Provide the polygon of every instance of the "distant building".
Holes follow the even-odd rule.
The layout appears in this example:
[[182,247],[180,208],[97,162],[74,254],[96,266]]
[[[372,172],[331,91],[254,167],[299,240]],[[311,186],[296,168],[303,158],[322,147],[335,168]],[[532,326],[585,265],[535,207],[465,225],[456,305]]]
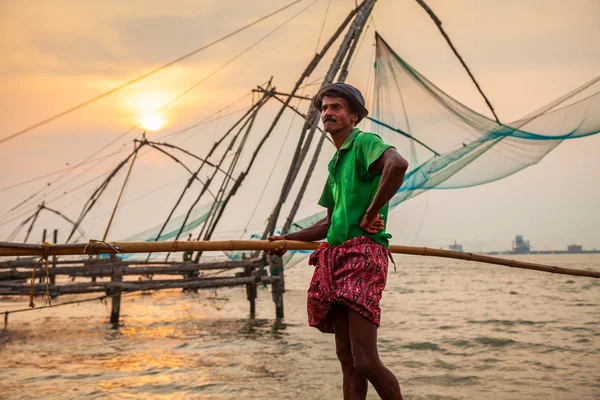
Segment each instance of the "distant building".
[[513,253],[521,254],[525,254],[530,252],[530,245],[529,241],[525,241],[522,235],[517,235],[513,243]]
[[568,252],[573,253],[578,252],[582,252],[582,246],[580,245],[573,244],[568,246]]
[[461,244],[457,244],[456,240],[455,239],[454,244],[449,245],[449,249],[453,251],[463,252],[463,246]]

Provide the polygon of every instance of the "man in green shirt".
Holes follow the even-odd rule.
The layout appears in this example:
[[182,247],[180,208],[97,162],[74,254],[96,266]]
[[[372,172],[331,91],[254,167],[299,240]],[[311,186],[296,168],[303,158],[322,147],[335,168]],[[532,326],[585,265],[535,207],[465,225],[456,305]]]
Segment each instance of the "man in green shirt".
[[[271,236],[269,240],[286,240],[315,241],[327,239],[310,257],[310,264],[316,267],[308,293],[308,310],[309,324],[324,332],[335,334],[336,352],[342,366],[344,399],[366,399],[369,380],[383,399],[402,399],[400,387],[393,373],[382,364],[377,351],[377,330],[380,320],[379,303],[387,278],[389,235],[386,231],[388,203],[402,184],[408,163],[393,147],[384,143],[379,136],[356,129],[356,124],[368,114],[361,92],[346,83],[336,83],[323,87],[312,102],[320,110],[325,131],[331,135],[337,151],[328,166],[329,175],[318,204],[327,208],[327,217],[307,228],[282,236]],[[284,251],[280,249],[273,254],[283,255]]]

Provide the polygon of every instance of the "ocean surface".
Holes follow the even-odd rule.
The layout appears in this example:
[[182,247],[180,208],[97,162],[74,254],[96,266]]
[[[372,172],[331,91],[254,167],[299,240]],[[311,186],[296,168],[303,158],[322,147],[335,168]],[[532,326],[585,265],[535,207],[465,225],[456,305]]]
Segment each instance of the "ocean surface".
[[[285,321],[275,321],[270,289],[259,289],[256,319],[248,319],[249,306],[242,288],[194,293],[176,291],[129,295],[123,299],[121,307],[122,324],[113,330],[108,322],[111,304],[94,302],[10,315],[7,329],[0,331],[0,399],[68,399],[72,398],[151,399],[341,399],[341,374],[334,348],[334,338],[306,325],[306,290],[313,272],[304,259],[286,270]],[[600,280],[553,274],[435,258],[396,256],[397,272],[390,271],[382,303],[382,325],[379,331],[380,357],[400,381],[405,399],[600,399]],[[512,258],[567,267],[600,270],[600,255],[531,255]],[[0,298],[0,311],[27,307],[27,299]],[[379,398],[371,386],[368,399]],[[58,302],[86,297],[59,297]]]

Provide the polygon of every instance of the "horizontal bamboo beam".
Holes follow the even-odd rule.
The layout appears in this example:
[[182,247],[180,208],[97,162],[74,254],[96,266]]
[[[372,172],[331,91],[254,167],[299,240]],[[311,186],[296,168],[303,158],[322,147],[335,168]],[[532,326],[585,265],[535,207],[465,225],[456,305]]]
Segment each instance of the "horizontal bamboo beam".
[[434,249],[425,247],[403,246],[395,245],[397,246],[390,246],[390,252],[395,253],[423,256],[431,256],[444,258],[459,259],[467,261],[472,261],[505,266],[513,268],[526,269],[559,274],[579,276],[596,278],[600,278],[600,271],[585,270],[573,269],[514,260],[471,253],[439,249]]
[[[86,259],[59,260],[54,263],[55,265],[72,266],[81,266],[112,265],[116,262],[107,258],[84,258]],[[36,261],[40,258],[32,257],[20,258],[0,262],[0,270],[7,269],[23,268],[22,269],[28,268],[32,269],[36,265]],[[117,261],[118,265],[136,265],[143,266],[141,265],[151,266],[149,265],[162,266],[189,265],[194,262],[188,261],[150,261],[121,260]]]
[[[143,281],[103,282],[85,283],[51,286],[49,289],[50,295],[55,296],[70,294],[99,293],[97,292],[109,293],[115,288],[119,287],[124,292],[158,290],[175,288],[196,289],[207,289],[225,287],[241,286],[249,284],[269,284],[280,278],[267,276],[251,276],[247,277],[200,278],[177,280],[177,279],[157,281],[153,280]],[[29,295],[30,286],[26,285],[20,285],[0,283],[0,295]],[[44,284],[35,284],[34,295],[44,295],[46,289]]]
[[[282,244],[289,250],[315,250],[319,243],[290,241],[281,243],[255,240],[227,240],[223,241],[175,241],[153,242],[112,242],[108,243],[98,242],[94,243],[89,247],[87,243],[71,244],[49,244],[47,255],[77,255],[86,254],[85,249],[94,254],[141,253],[196,251],[217,251],[258,250],[274,250]],[[45,248],[42,244],[31,244],[0,242],[0,256],[43,256]]]
[[[240,268],[247,267],[256,268],[260,267],[261,262],[258,258],[253,260],[237,261],[228,261],[212,263],[179,263],[171,265],[157,266],[143,266],[139,267],[119,265],[119,263],[113,263],[102,265],[92,265],[81,267],[63,267],[49,268],[48,275],[53,276],[61,275],[70,276],[95,277],[109,277],[113,275],[115,268],[120,268],[123,275],[184,275],[193,272],[204,270],[219,270]],[[0,280],[4,280],[27,279],[32,277],[32,271],[19,271],[12,270],[8,271],[0,272]],[[36,272],[35,277],[40,278],[46,276],[46,270],[40,267]]]
[[[181,241],[159,242],[130,242],[94,243],[86,249],[97,254],[114,254],[116,249],[122,253],[174,252],[183,251],[272,251],[281,247],[287,250],[315,250],[320,244],[315,242],[283,241],[238,240],[228,240],[224,241]],[[559,274],[600,278],[600,271],[579,270],[519,261],[470,253],[422,247],[391,245],[389,249],[392,253],[449,258],[493,264],[516,268],[534,270]],[[45,250],[45,245],[0,242],[0,256],[29,256],[33,255],[42,256]],[[82,254],[87,244],[58,244],[56,245],[49,245],[47,255],[67,255]]]

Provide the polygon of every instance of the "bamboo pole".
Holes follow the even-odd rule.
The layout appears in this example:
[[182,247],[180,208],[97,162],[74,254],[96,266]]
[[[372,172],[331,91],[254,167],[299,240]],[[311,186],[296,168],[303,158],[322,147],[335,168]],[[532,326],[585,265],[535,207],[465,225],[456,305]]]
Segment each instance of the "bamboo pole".
[[[46,242],[47,229],[43,229],[42,242],[42,243]],[[44,278],[43,279],[44,275],[40,275],[42,276],[39,276],[39,283],[42,283]]]
[[[121,296],[122,288],[121,283],[123,280],[123,276],[121,268],[119,266],[114,269],[112,278],[111,279],[112,290],[111,313],[110,320],[111,324],[117,324],[119,323],[121,303]],[[111,258],[117,256],[111,255]]]
[[[90,258],[92,259],[78,260],[60,260],[55,263],[58,265],[71,267],[84,266],[88,267],[105,266],[111,266],[112,262],[108,259],[98,258]],[[22,258],[1,262],[0,263],[0,273],[1,275],[3,270],[15,270],[16,268],[23,269],[33,269],[38,258],[34,257],[27,257],[26,259]],[[135,266],[170,266],[189,265],[194,263],[187,261],[135,261],[121,260],[118,262],[122,265]],[[212,265],[208,262],[204,262],[203,265]],[[228,261],[230,263],[239,262],[241,261]],[[250,258],[245,261],[251,260]]]
[[[276,204],[269,218],[261,239],[265,239],[274,233],[278,217],[285,202],[293,186],[294,182],[307,154],[311,144],[317,127],[319,122],[319,117],[321,110],[316,110],[314,106],[311,102],[306,119],[301,131],[295,151],[293,156],[280,194]],[[319,90],[332,82],[340,69],[351,44],[352,38],[359,27],[365,23],[373,8],[376,0],[364,0],[356,10],[356,16],[345,35],[339,48],[332,61],[319,89]],[[295,90],[289,95],[291,96],[295,95]]]
[[[243,261],[228,261],[212,263],[181,263],[164,266],[129,266],[125,263],[100,265],[92,265],[81,267],[59,267],[51,268],[48,273],[52,281],[56,275],[62,275],[72,277],[108,277],[112,276],[115,268],[120,267],[122,275],[185,275],[202,271],[227,270],[242,268],[258,268],[261,264],[259,259],[250,259]],[[0,281],[5,280],[15,280],[32,278],[32,271],[12,271],[0,271]],[[35,275],[36,278],[42,278],[46,276],[46,272],[41,269],[37,269]]]
[[449,37],[443,28],[442,23],[439,19],[427,5],[423,0],[416,0],[421,6],[430,16],[451,48],[453,52],[459,60],[462,65],[475,85],[477,89],[482,96],[493,115],[497,123],[501,124],[497,115],[491,103],[487,97],[484,93],[477,81],[468,67],[462,57],[454,46]]
[[[209,278],[137,281],[116,281],[59,285],[52,287],[51,292],[54,296],[75,294],[98,293],[108,293],[113,299],[119,296],[118,289],[124,294],[125,292],[158,290],[179,288],[192,289],[206,289],[227,287],[242,286],[250,284],[271,284],[279,279],[278,277],[260,276],[251,276],[247,277],[229,277]],[[19,285],[0,283],[0,295],[29,295],[29,287]],[[38,296],[45,293],[45,285],[36,284],[34,294]]]
[[[222,241],[176,241],[154,242],[114,242],[108,243],[93,241],[87,244],[67,244],[49,245],[48,255],[76,255],[85,254],[84,250],[89,254],[142,253],[153,252],[212,251],[271,251],[281,248],[288,250],[315,250],[319,246],[319,242],[281,241],[239,240],[224,240]],[[515,268],[526,269],[559,274],[600,278],[600,271],[580,270],[539,264],[469,253],[423,247],[391,245],[390,249],[391,253],[458,259],[505,266]],[[0,242],[0,256],[44,256],[44,245],[4,242]]]
[[32,218],[33,218],[25,236],[24,243],[26,243],[32,230],[35,223],[40,213],[44,206],[44,202],[42,202],[42,204],[38,206],[38,208]]
[[94,206],[100,197],[104,192],[108,186],[111,181],[116,175],[120,170],[142,147],[145,143],[141,142],[143,143],[139,146],[115,167],[100,185],[99,185],[88,199],[84,205],[77,220],[76,220],[65,242],[69,242],[74,234],[81,224],[83,220],[91,210]]
[[[131,162],[118,196],[114,207],[105,230],[103,237],[103,242],[107,237],[111,226],[119,206],[122,196],[124,192],[132,171],[134,165],[137,158],[138,152],[139,151],[135,150],[134,155]],[[138,147],[136,142],[134,140],[134,148]],[[143,136],[145,139],[145,131]],[[139,147],[143,146],[141,143]]]
[[[57,245],[58,239],[58,230],[54,228],[53,233],[53,243]],[[57,256],[52,256],[52,271],[55,271],[57,266]],[[51,285],[55,285],[55,279],[56,279],[55,275],[51,275],[50,279],[50,283]]]

